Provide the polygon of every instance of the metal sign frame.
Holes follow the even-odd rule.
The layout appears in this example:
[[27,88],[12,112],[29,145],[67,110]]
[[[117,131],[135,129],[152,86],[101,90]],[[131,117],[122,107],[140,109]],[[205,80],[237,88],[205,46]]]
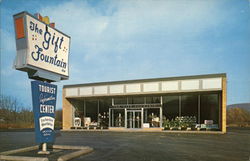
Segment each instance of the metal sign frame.
[[[38,19],[34,16],[24,11],[13,16],[14,20],[15,27],[16,43],[17,54],[14,63],[14,68],[18,70],[23,71],[28,73],[29,78],[39,80],[50,82],[56,82],[62,80],[67,80],[69,77],[69,60],[70,46],[71,38],[67,35],[56,29],[51,27]],[[36,48],[37,52],[40,50],[41,56],[42,52],[46,50],[44,46],[39,48],[36,46],[31,46],[30,43],[31,39],[35,41],[42,41],[40,37],[44,37],[43,43],[46,39],[48,40],[45,42],[53,44],[58,50],[55,50],[55,53],[51,52],[49,52],[47,56],[50,58],[50,61],[42,62],[42,60],[37,63],[28,59],[31,55],[30,48]],[[31,35],[31,28],[28,23],[32,23],[27,21],[33,19],[37,26],[33,25],[35,33]],[[62,48],[66,46],[67,49],[61,49],[61,44],[66,42]],[[54,57],[56,52],[58,59],[51,56],[53,55]],[[55,37],[60,35],[62,40]],[[35,28],[40,25],[44,27],[40,28]],[[45,35],[47,31],[51,33]],[[61,54],[63,51],[66,55]],[[51,37],[49,39],[48,36],[50,34]],[[67,40],[63,42],[63,38]],[[66,59],[59,59],[61,57]],[[44,53],[43,59],[45,56],[46,56]],[[53,38],[53,43],[51,42]],[[59,48],[59,44],[60,46],[60,51]],[[61,61],[61,63],[57,61]],[[48,47],[50,51],[50,48]],[[62,69],[59,68],[62,67]]]

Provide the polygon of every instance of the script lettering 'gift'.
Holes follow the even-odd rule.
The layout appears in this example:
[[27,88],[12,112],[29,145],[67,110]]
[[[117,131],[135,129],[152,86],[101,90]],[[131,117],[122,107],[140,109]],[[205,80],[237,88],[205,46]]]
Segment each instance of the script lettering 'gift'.
[[50,71],[51,70],[59,74],[68,75],[68,56],[69,50],[68,52],[69,44],[69,37],[66,36],[60,32],[39,21],[32,17],[27,17],[28,26],[29,44],[30,47],[29,56],[28,60],[31,65],[40,67]]

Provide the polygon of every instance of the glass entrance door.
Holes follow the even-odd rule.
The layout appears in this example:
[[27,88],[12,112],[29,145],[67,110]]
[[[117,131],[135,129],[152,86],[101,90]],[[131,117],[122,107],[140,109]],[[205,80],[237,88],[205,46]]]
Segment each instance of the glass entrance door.
[[141,128],[142,119],[141,116],[141,110],[127,110],[127,128]]

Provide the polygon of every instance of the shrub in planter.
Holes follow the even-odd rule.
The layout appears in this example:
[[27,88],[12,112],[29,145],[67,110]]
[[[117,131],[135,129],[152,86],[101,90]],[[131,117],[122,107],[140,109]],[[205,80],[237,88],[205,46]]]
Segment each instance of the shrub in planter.
[[167,118],[167,120],[164,120],[163,125],[163,126],[165,130],[170,129],[170,122]]

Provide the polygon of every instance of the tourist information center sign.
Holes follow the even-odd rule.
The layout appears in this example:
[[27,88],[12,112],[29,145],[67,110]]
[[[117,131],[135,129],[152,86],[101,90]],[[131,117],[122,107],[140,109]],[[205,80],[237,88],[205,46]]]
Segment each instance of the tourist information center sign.
[[69,73],[69,66],[68,62],[70,42],[70,37],[47,24],[46,24],[27,12],[21,12],[21,13],[14,15],[14,20],[16,36],[16,40],[17,54],[15,62],[15,68],[19,70],[26,71],[31,70],[37,70],[41,69],[53,74],[53,73],[63,77],[63,79],[68,79]]
[[32,93],[33,109],[34,115],[36,143],[53,143],[54,141],[54,130],[55,116],[56,104],[57,90],[57,86],[52,84],[46,83],[39,81],[31,81]]

